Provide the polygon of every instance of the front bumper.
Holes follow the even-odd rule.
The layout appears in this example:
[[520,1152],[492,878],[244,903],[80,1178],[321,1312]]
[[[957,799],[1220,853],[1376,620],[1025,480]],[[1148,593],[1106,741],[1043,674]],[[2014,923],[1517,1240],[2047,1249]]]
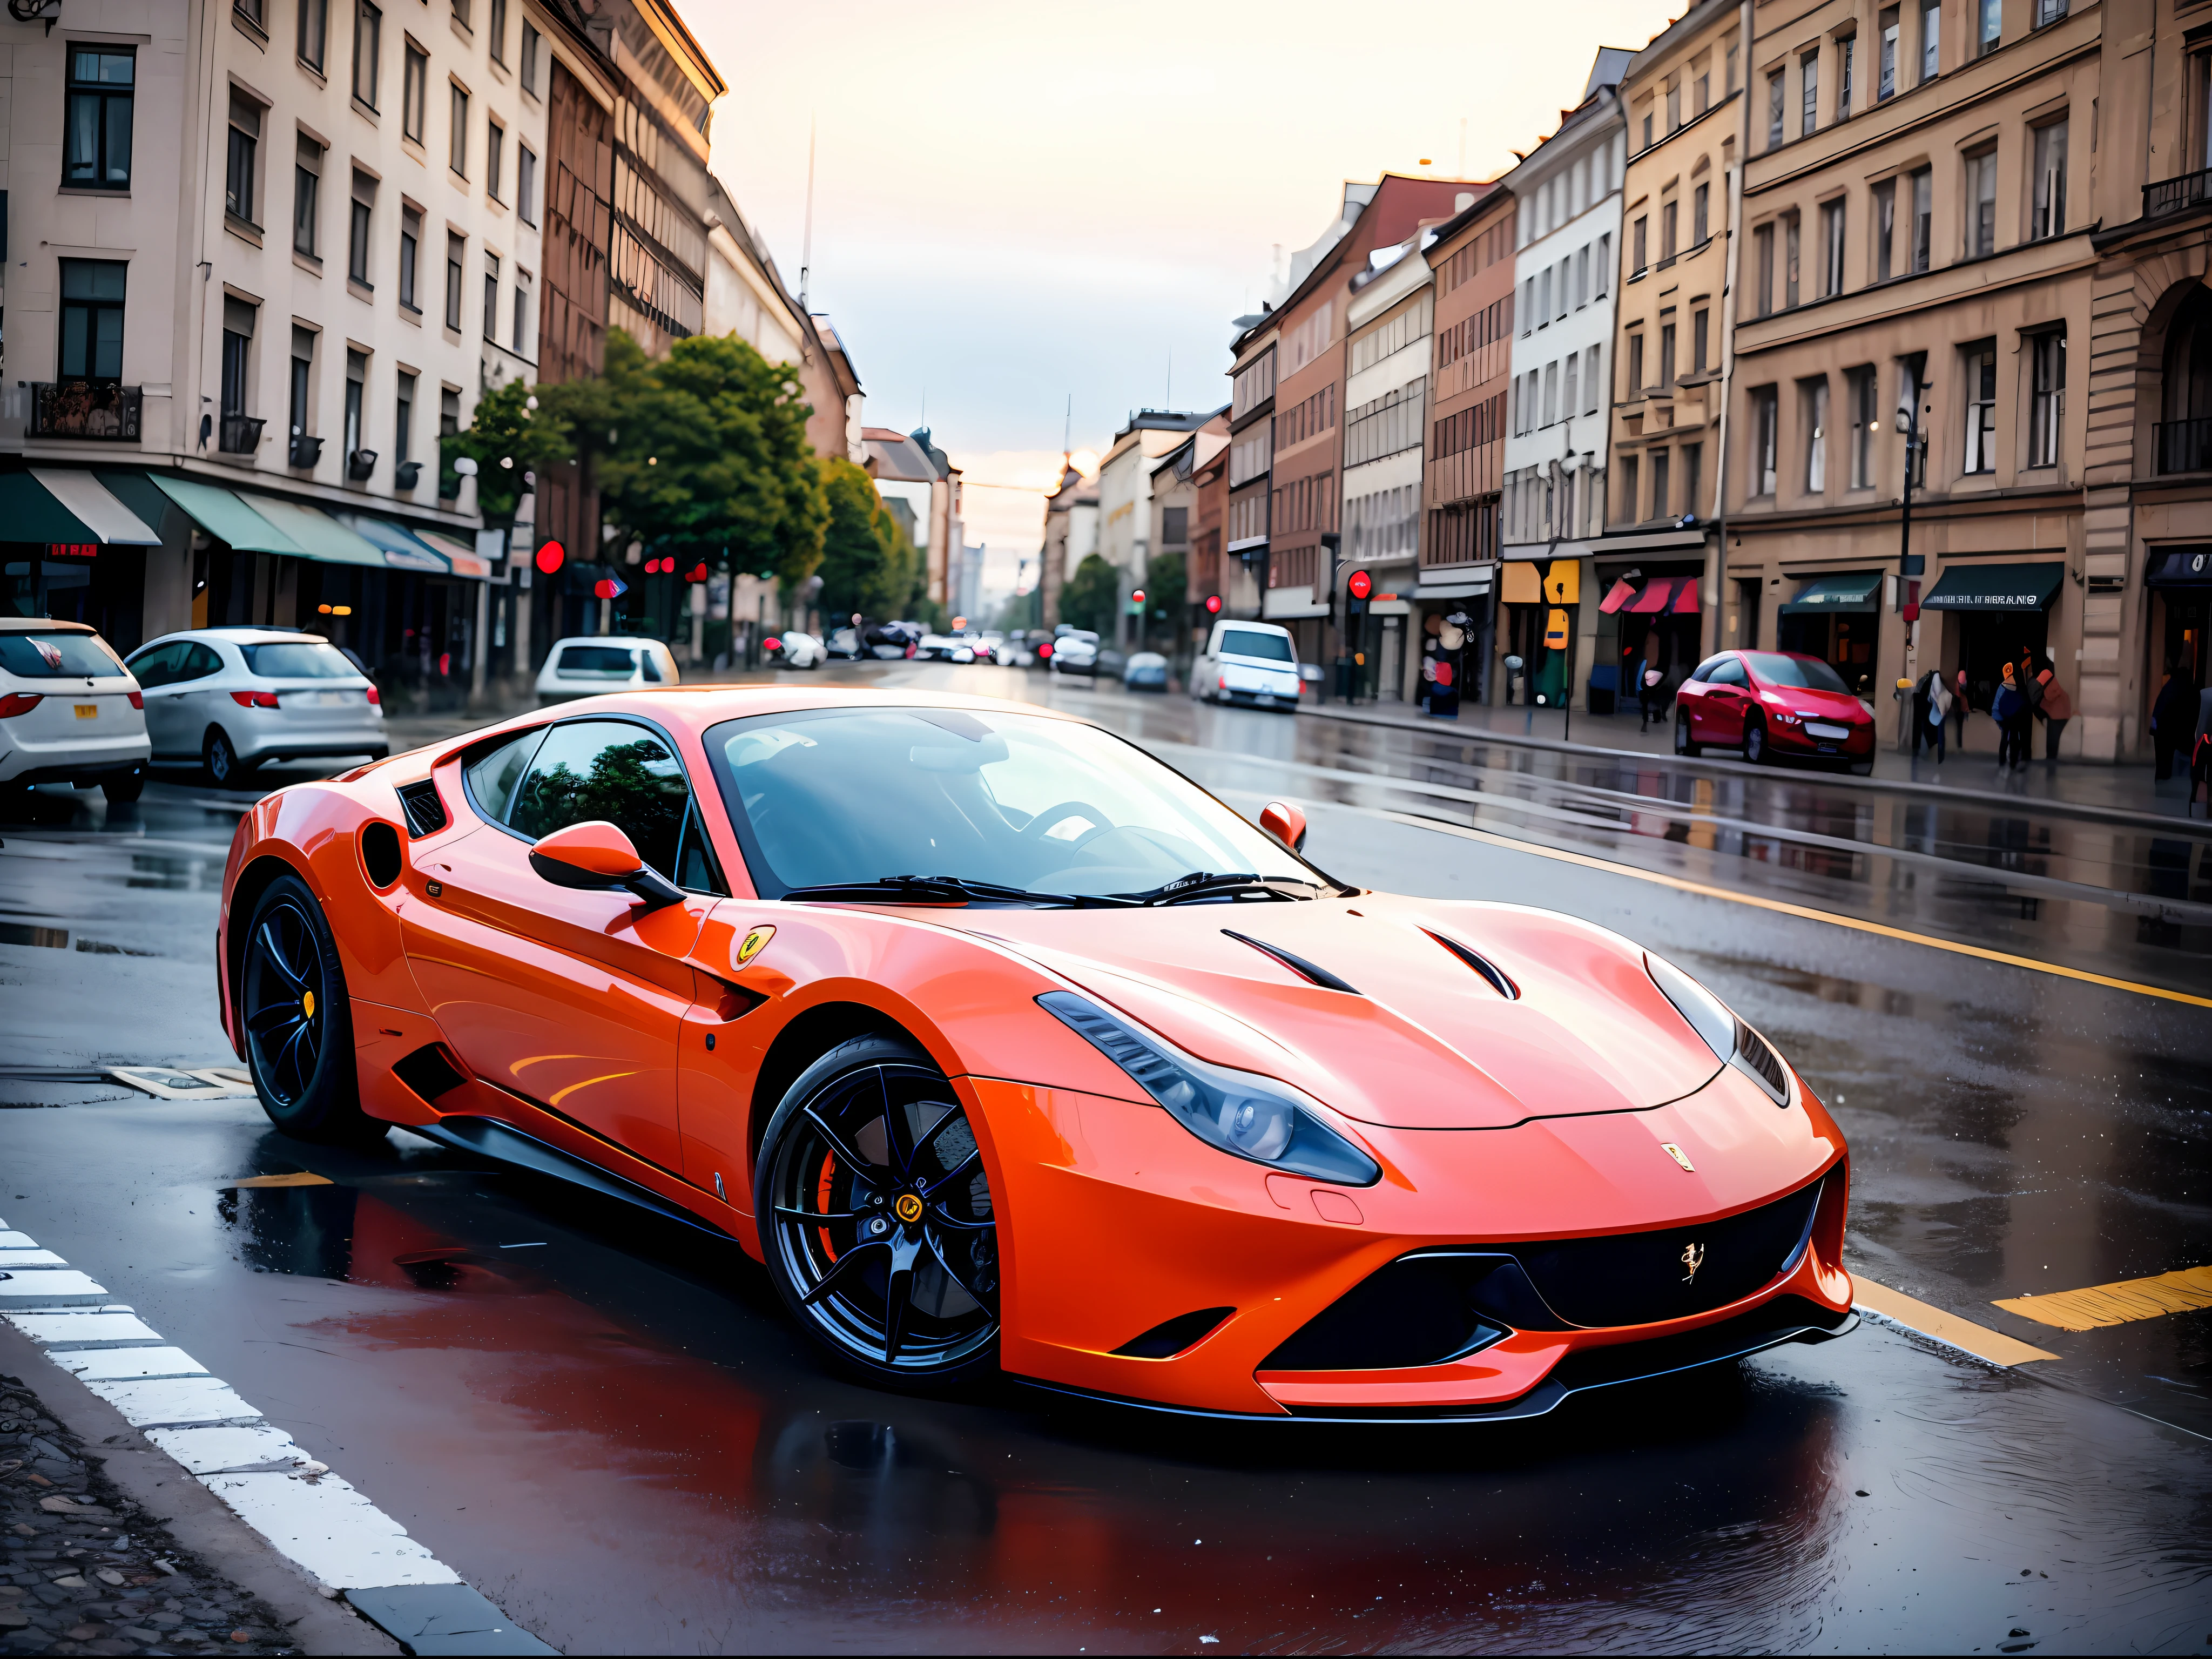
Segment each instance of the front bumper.
[[1876,746],[1872,726],[1853,726],[1845,738],[1818,738],[1800,726],[1790,726],[1773,720],[1766,726],[1770,746],[1778,754],[1814,757],[1863,760],[1870,758]]

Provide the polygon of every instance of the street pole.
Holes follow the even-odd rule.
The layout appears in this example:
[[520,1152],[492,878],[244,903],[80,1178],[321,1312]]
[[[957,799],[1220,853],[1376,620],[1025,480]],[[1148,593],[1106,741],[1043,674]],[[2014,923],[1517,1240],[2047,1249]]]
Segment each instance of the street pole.
[[1351,656],[1346,640],[1347,617],[1339,615],[1338,579],[1341,538],[1338,533],[1326,532],[1320,537],[1320,544],[1328,558],[1329,620],[1336,625],[1338,648],[1334,666],[1338,691],[1347,704],[1352,703]]

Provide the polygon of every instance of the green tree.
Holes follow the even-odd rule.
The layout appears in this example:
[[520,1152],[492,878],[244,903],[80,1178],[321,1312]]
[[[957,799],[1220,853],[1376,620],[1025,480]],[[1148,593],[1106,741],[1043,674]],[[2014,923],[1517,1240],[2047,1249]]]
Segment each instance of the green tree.
[[818,571],[823,581],[819,603],[826,628],[842,625],[853,613],[883,621],[902,614],[912,591],[915,563],[911,544],[892,515],[884,510],[872,480],[859,467],[842,456],[824,458],[818,463],[828,514]]
[[1183,554],[1156,553],[1148,560],[1146,584],[1146,621],[1148,628],[1164,623],[1167,632],[1165,645],[1168,653],[1177,654],[1182,647],[1182,622],[1185,613],[1187,586],[1187,563]]
[[568,416],[561,409],[546,407],[533,387],[518,380],[507,383],[478,399],[468,429],[441,437],[441,496],[458,487],[453,463],[465,456],[477,464],[477,507],[488,526],[511,526],[532,476],[566,462],[574,451],[574,430]]
[[1094,552],[1085,556],[1063,586],[1060,595],[1060,619],[1074,627],[1097,632],[1103,638],[1112,635],[1118,596],[1117,575],[1112,565],[1101,556]]

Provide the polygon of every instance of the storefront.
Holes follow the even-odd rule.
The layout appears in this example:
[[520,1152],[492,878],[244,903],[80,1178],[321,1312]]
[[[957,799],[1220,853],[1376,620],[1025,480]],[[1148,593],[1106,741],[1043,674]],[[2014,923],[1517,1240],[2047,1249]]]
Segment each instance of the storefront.
[[1828,663],[1849,687],[1863,697],[1870,697],[1878,662],[1879,599],[1885,573],[1876,570],[1821,575],[1808,581],[1792,598],[1778,606],[1777,649],[1817,657]]
[[1407,672],[1413,676],[1411,696],[1419,708],[1438,718],[1456,718],[1462,702],[1478,704],[1490,700],[1487,671],[1494,639],[1496,565],[1486,564],[1474,567],[1439,568],[1425,572],[1415,588],[1405,625],[1409,632]]
[[1581,589],[1581,560],[1571,557],[1556,557],[1547,561],[1512,561],[1501,567],[1499,594],[1502,614],[1498,645],[1501,654],[1521,664],[1518,672],[1507,669],[1504,701],[1547,708],[1564,708],[1568,699],[1577,647],[1576,618]]
[[1598,605],[1593,656],[1588,676],[1588,706],[1594,714],[1637,708],[1642,673],[1657,671],[1659,699],[1662,704],[1702,659],[1701,562],[1674,561],[1633,565],[1599,565],[1599,577],[1606,590]]
[[2016,665],[2027,654],[2042,662],[2049,659],[2050,611],[2061,590],[2066,566],[2062,561],[1952,565],[1944,570],[1921,603],[1921,609],[1941,619],[1942,632],[1935,657],[1928,656],[1924,645],[1918,660],[1923,668],[1940,665],[1954,684],[1960,671],[1966,674],[1970,708],[1986,712],[2007,662]]
[[2212,544],[2150,549],[2145,577],[2148,626],[2145,714],[2160,696],[2171,676],[2179,683],[2192,719],[2199,691],[2212,682],[2212,651],[2208,651],[2207,629],[2212,623]]

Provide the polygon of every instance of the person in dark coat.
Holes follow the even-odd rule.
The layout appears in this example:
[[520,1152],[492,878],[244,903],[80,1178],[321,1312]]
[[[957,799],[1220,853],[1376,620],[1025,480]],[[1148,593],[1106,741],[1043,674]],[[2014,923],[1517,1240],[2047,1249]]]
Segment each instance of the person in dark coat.
[[2194,712],[2191,689],[2180,679],[2176,662],[2169,661],[2165,665],[2165,680],[2152,708],[2151,726],[2155,761],[2155,779],[2161,782],[2171,777],[2177,752],[2186,757],[2193,738],[2191,722]]
[[2015,680],[2014,665],[2008,661],[2002,665],[2002,680],[1993,696],[1989,711],[1999,731],[1998,770],[2026,766],[2027,733],[2027,702]]

